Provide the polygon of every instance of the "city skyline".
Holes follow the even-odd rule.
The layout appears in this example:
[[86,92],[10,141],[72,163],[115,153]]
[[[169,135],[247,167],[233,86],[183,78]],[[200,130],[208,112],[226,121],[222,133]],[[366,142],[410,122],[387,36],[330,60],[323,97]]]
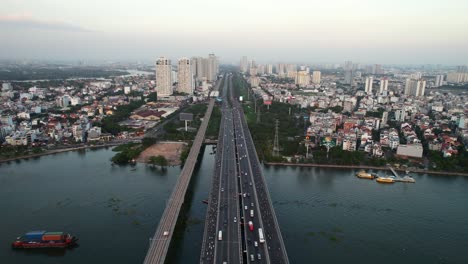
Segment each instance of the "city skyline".
[[390,3],[376,3],[369,1],[354,2],[341,0],[329,1],[325,3],[294,1],[287,4],[272,4],[266,1],[225,3],[210,0],[194,2],[184,1],[161,3],[138,1],[119,3],[104,1],[68,1],[64,3],[52,1],[5,0],[0,13],[0,28],[3,33],[3,40],[0,44],[0,49],[7,50],[0,59],[102,60],[155,60],[161,53],[172,59],[183,57],[187,54],[219,54],[223,63],[235,63],[243,55],[253,57],[260,62],[270,62],[279,61],[339,63],[347,59],[364,63],[401,64],[465,64],[468,59],[468,51],[462,47],[468,46],[468,34],[462,28],[468,23],[468,19],[462,12],[468,8],[467,1],[452,0],[443,2],[427,1],[394,1]]

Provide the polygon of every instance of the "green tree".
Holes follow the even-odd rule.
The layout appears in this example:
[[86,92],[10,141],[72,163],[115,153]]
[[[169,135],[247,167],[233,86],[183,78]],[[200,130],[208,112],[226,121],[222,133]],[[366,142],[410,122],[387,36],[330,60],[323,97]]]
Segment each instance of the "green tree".
[[150,157],[149,161],[153,166],[157,166],[166,167],[168,165],[168,161],[167,160],[164,156],[160,155],[156,156],[154,156]]

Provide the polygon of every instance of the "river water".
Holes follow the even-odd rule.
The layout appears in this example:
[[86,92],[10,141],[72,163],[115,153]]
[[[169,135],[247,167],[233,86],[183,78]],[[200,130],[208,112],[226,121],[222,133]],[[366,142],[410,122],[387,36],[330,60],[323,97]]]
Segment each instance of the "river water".
[[[468,177],[415,175],[416,184],[396,183],[392,185],[381,185],[373,181],[356,179],[354,170],[314,168],[264,167],[264,171],[291,263],[468,263],[468,254],[465,250],[468,242]],[[169,167],[165,171],[140,164],[134,167],[111,166],[109,160],[115,154],[109,149],[98,149],[64,153],[0,165],[0,207],[1,215],[0,236],[0,263],[142,263],[151,237],[154,232],[167,200],[180,172],[180,167]],[[208,146],[203,153],[203,158],[196,170],[187,197],[184,223],[176,233],[170,263],[198,263],[203,233],[206,205],[200,202],[208,196],[214,157],[212,147]],[[15,237],[28,230],[69,231],[79,237],[79,247],[67,250],[18,251],[10,249],[10,244]]]

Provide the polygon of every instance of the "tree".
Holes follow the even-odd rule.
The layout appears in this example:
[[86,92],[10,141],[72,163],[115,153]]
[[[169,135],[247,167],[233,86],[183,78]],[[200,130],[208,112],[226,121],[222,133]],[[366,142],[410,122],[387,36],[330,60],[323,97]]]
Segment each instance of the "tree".
[[155,92],[153,92],[149,94],[148,97],[148,102],[156,102],[157,100],[157,93]]
[[168,165],[168,161],[167,160],[164,156],[160,155],[156,156],[154,156],[150,157],[149,162],[154,166],[159,166],[164,167]]

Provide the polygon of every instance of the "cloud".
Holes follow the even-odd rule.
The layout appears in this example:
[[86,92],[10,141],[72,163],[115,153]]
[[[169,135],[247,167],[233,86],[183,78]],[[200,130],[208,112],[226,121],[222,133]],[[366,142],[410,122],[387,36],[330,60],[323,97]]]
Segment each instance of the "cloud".
[[26,13],[23,14],[0,15],[0,26],[7,26],[19,28],[35,29],[52,30],[66,31],[79,32],[90,32],[92,31],[80,26],[69,23],[63,21],[45,20],[39,19],[32,17],[30,14]]

